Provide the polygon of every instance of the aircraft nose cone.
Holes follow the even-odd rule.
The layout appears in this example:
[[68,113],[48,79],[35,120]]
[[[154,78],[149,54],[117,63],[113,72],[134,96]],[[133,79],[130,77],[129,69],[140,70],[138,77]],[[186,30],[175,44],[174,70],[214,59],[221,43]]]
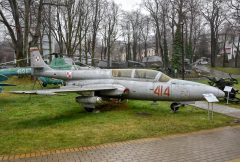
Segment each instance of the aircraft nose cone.
[[212,93],[218,98],[223,98],[225,95],[225,93],[221,90],[217,88],[213,87],[212,88]]
[[222,90],[218,89],[218,91],[217,95],[218,93],[217,97],[222,98],[226,97],[225,96],[225,94]]

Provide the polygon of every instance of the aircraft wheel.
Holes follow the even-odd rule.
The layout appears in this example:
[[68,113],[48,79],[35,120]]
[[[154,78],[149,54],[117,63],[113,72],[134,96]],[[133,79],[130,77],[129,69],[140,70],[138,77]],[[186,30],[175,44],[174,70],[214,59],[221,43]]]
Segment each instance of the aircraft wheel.
[[172,103],[170,106],[171,109],[174,113],[178,111],[179,109],[179,104],[177,103]]
[[89,108],[85,107],[84,109],[88,112],[94,112],[96,110],[93,108]]
[[43,88],[44,87],[47,87],[47,84],[46,83],[42,83]]

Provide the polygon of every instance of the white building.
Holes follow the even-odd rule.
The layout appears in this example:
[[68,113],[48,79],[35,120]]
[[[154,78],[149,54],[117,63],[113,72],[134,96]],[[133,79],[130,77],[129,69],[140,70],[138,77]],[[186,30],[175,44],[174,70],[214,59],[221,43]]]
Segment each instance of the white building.
[[231,38],[227,40],[225,45],[225,51],[224,49],[224,48],[222,44],[224,43],[222,41],[221,43],[222,47],[220,51],[220,53],[221,57],[224,53],[226,50],[226,52],[228,59],[229,60],[234,59],[236,57],[237,51],[237,47],[239,39],[236,35],[233,39]]

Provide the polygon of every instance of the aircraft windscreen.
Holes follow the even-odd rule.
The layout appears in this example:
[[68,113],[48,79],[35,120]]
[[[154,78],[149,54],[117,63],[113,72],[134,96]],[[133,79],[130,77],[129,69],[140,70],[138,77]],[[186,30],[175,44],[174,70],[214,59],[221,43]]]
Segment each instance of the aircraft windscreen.
[[132,70],[130,69],[115,69],[113,70],[112,71],[112,76],[114,77],[118,77],[131,78],[132,72]]
[[149,79],[155,79],[155,78],[159,72],[157,71],[152,70],[138,69],[140,70],[135,70],[134,78]]
[[171,78],[163,73],[162,73],[159,79],[159,82],[169,82],[167,81],[171,80]]

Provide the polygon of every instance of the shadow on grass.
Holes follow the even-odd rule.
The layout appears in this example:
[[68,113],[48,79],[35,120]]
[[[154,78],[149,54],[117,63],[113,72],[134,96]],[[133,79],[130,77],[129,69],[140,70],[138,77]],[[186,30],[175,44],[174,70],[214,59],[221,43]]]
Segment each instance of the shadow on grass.
[[12,103],[14,101],[10,98],[1,98],[0,101],[0,107],[3,107],[4,105]]
[[76,120],[80,118],[84,118],[89,115],[89,113],[84,111],[80,109],[76,109],[64,112],[57,114],[54,115],[50,114],[46,116],[42,116],[29,119],[20,121],[21,122],[16,123],[16,128],[20,129],[35,128],[46,127],[55,125],[64,123],[74,121],[72,120]]
[[126,102],[118,103],[114,101],[109,101],[111,102],[107,102],[102,105],[97,107],[97,109],[101,112],[116,111],[124,111],[128,109],[129,109],[129,107],[127,103]]
[[[51,126],[60,124],[73,121],[73,120],[77,120],[80,118],[81,120],[85,118],[91,118],[97,114],[95,113],[91,113],[87,112],[82,108],[80,107],[75,109],[66,111],[64,112],[60,112],[57,114],[50,114],[48,115],[35,117],[30,119],[24,120],[21,121],[16,123],[16,128],[19,129],[38,128]],[[113,104],[108,104],[99,108],[100,112],[100,113],[104,114],[104,112],[115,111],[124,111],[129,108],[128,107],[127,104],[117,104],[111,105]]]

